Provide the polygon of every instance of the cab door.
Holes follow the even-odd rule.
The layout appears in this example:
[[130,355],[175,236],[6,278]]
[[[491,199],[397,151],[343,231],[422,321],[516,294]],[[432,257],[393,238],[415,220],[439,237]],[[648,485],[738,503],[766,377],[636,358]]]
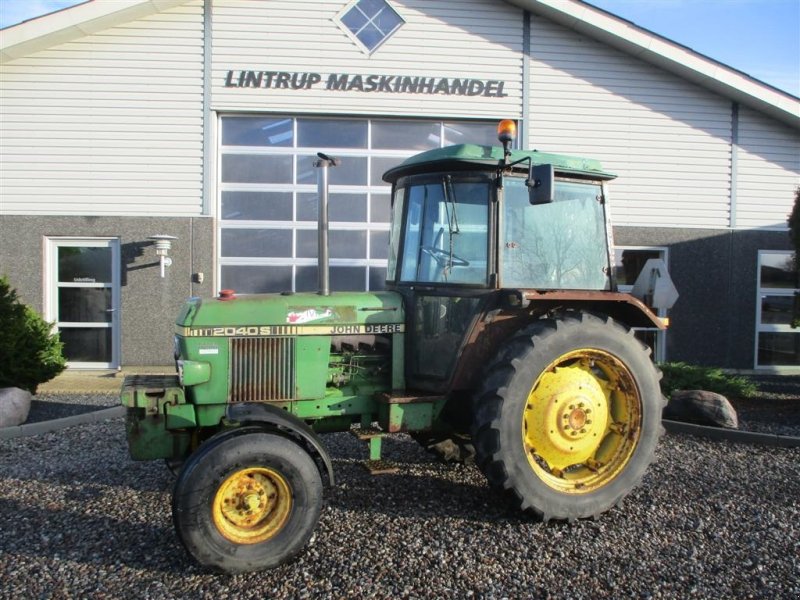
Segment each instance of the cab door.
[[[492,289],[494,266],[492,247],[494,180],[488,173],[438,173],[407,177],[399,182],[395,197],[394,227],[402,222],[402,243],[393,247],[390,270],[397,280],[391,286],[405,297],[408,321],[406,350],[406,378],[410,387],[431,392],[442,392],[448,389],[468,335],[481,312]],[[393,240],[398,241],[398,232],[393,229]]]

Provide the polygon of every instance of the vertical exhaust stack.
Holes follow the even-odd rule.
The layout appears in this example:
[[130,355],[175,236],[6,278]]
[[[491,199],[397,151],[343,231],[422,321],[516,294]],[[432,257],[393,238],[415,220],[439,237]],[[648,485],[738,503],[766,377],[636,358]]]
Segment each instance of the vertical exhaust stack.
[[314,168],[319,168],[318,177],[318,197],[319,201],[318,210],[318,294],[325,296],[330,295],[329,276],[329,257],[328,232],[329,228],[328,215],[328,168],[340,165],[342,160],[327,156],[321,152],[317,152],[318,159],[313,164]]

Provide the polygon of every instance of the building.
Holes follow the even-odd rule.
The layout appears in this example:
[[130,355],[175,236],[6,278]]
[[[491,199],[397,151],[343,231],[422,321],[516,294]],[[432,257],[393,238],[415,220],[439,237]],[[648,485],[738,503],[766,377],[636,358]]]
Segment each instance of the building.
[[[788,317],[796,285],[785,224],[800,177],[800,100],[578,0],[325,0],[95,0],[3,30],[0,34],[0,265],[24,300],[57,324],[73,367],[111,367],[170,363],[174,316],[184,298],[234,287],[239,292],[307,290],[316,288],[316,190],[311,158],[320,150],[343,159],[331,179],[331,281],[333,289],[376,289],[384,286],[390,193],[380,176],[387,168],[419,150],[457,142],[495,143],[495,124],[500,117],[518,120],[522,147],[599,158],[607,170],[618,173],[612,197],[619,281],[626,285],[646,256],[665,257],[680,293],[668,335],[642,331],[660,358],[739,369],[800,369],[800,334],[789,327]],[[163,268],[152,236],[174,236]]]

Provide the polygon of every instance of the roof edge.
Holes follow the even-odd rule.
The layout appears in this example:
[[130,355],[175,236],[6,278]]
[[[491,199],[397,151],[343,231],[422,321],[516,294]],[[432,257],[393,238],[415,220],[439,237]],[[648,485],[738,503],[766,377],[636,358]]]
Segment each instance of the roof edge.
[[505,0],[512,4],[604,43],[681,77],[713,92],[755,109],[800,130],[800,98],[794,96],[722,63],[581,0]]
[[82,37],[125,22],[141,18],[164,11],[185,3],[190,0],[92,0],[2,29],[0,40],[0,64],[23,57],[35,52]]
[[556,172],[567,175],[588,176],[600,180],[614,179],[616,175],[604,171],[599,160],[569,155],[547,153],[536,150],[512,150],[510,156],[506,156],[502,146],[494,145],[457,144],[423,151],[405,159],[402,163],[389,169],[383,174],[382,179],[389,183],[393,183],[400,177],[413,174],[428,173],[447,170],[461,170],[478,167],[484,171],[494,171],[507,168],[506,164],[511,166],[518,165],[516,170],[526,170],[532,165],[552,165]]

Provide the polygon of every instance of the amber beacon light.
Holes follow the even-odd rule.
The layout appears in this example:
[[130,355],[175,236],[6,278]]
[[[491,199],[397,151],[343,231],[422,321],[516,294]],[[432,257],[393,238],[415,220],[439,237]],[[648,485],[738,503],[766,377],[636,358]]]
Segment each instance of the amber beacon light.
[[516,137],[517,131],[517,127],[515,121],[508,119],[504,119],[499,122],[497,129],[498,140],[504,144],[513,142]]
[[497,129],[498,140],[503,144],[504,155],[505,160],[511,153],[511,145],[516,138],[517,130],[516,122],[510,119],[504,119],[499,122]]

